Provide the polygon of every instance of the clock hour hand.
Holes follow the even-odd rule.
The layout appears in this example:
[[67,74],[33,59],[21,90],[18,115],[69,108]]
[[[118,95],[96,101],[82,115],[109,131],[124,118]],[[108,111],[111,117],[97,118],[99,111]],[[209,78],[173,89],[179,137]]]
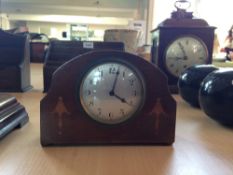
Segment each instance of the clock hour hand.
[[184,59],[180,57],[175,57],[176,59],[176,61]]
[[182,57],[184,58],[179,57],[175,57],[176,59],[176,61],[181,60],[187,60],[187,56]]
[[109,95],[112,96],[116,97],[118,99],[123,103],[125,103],[131,106],[133,105],[129,103],[125,100],[126,99],[119,96],[113,92],[114,93],[110,92]]

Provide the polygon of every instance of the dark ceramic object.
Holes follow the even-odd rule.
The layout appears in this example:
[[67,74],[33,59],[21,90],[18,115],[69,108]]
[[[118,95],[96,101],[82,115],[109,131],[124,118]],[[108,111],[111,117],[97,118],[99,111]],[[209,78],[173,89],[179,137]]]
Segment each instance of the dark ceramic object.
[[232,128],[233,124],[233,68],[228,68],[230,69],[222,69],[211,73],[204,79],[202,84],[201,85],[199,93],[199,99],[200,105],[203,110],[208,116],[225,125],[231,126]]
[[198,94],[199,89],[202,81],[208,74],[218,69],[218,68],[212,65],[196,65],[186,69],[180,76],[178,82],[179,93],[184,100],[193,106],[198,107],[199,107]]

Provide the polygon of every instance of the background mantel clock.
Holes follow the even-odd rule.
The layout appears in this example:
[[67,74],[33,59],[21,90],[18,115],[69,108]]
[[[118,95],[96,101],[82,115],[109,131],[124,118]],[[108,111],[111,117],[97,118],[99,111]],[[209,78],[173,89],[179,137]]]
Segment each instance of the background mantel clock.
[[214,37],[214,33],[215,27],[209,26],[207,22],[202,19],[198,19],[193,17],[192,12],[186,12],[186,9],[181,8],[177,3],[189,3],[186,1],[176,1],[175,6],[177,9],[177,11],[171,13],[171,18],[167,19],[158,25],[156,29],[152,30],[152,34],[153,44],[152,48],[151,61],[155,64],[167,75],[169,88],[172,93],[177,93],[177,83],[179,75],[187,68],[193,65],[200,64],[208,64],[212,63],[212,56]]

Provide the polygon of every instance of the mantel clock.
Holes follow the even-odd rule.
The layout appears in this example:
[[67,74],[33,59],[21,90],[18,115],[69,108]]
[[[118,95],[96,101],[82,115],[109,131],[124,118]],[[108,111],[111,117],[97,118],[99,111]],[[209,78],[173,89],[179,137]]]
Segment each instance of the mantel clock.
[[63,65],[54,73],[50,90],[46,96],[41,100],[41,143],[43,146],[52,145],[69,145],[92,144],[171,144],[174,142],[176,110],[176,103],[169,92],[166,77],[157,67],[140,57],[126,52],[106,50],[107,51],[96,51],[87,53],[74,58]]
[[187,12],[186,9],[191,4],[185,0],[179,0],[181,1],[176,1],[175,6],[177,9],[177,11],[171,13],[171,18],[167,19],[158,25],[156,29],[152,30],[153,44],[151,57],[151,61],[155,64],[167,75],[169,88],[172,93],[177,93],[177,82],[180,74],[187,68],[194,65],[203,64],[210,64],[212,61],[212,54],[214,38],[214,33],[215,27],[209,26],[207,22],[202,19],[198,19],[193,17],[192,12]]

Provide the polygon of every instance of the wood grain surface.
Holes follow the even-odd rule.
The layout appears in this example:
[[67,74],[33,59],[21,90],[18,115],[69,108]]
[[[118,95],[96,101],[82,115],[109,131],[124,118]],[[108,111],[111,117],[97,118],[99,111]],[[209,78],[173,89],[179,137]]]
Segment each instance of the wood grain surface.
[[120,175],[150,175],[154,174],[163,175],[232,175],[233,169],[233,130],[220,125],[206,116],[203,111],[193,108],[187,104],[177,95],[174,96],[177,102],[177,118],[175,143],[171,146],[88,146],[66,147],[48,147],[44,148],[40,146],[39,116],[40,101],[44,95],[42,92],[43,87],[42,72],[42,64],[32,64],[32,83],[34,87],[32,91],[24,93],[10,93],[16,96],[17,100],[24,105],[29,115],[30,121],[23,128],[15,130],[0,141],[0,175],[78,175]]

